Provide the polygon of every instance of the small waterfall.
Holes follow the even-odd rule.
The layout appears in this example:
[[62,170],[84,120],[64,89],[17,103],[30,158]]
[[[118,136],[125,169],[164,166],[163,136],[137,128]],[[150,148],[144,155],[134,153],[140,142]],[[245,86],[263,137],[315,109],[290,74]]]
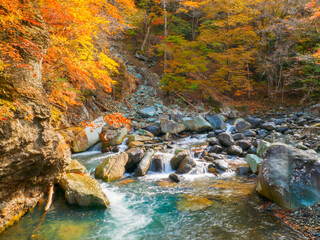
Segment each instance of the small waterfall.
[[194,159],[196,163],[196,166],[187,174],[203,174],[208,173],[208,167],[210,163],[202,161],[203,160],[198,159]]
[[165,153],[157,152],[154,156],[151,163],[150,167],[150,171],[153,172],[169,173],[173,172],[172,168],[171,167],[170,161],[174,155],[169,153]]
[[101,152],[102,148],[102,142],[99,142],[87,150],[87,152]]
[[119,150],[119,152],[123,152],[128,149],[128,146],[126,144],[128,140],[128,138],[125,138],[121,144],[119,146],[118,144]]
[[226,133],[231,133],[235,128],[235,126],[234,125],[230,125],[228,122],[226,125]]

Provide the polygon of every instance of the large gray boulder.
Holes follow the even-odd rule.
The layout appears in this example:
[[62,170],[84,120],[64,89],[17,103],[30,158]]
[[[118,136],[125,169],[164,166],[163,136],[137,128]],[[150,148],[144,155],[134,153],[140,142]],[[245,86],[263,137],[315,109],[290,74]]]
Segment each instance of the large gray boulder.
[[295,209],[304,206],[308,206],[320,201],[320,158],[319,154],[311,154],[306,152],[281,143],[277,143],[270,146],[266,153],[266,157],[262,164],[260,172],[258,176],[257,189],[258,193],[273,201],[283,208]]
[[240,146],[234,145],[232,145],[228,147],[227,152],[229,155],[238,156],[240,156],[242,154],[243,150]]
[[162,119],[160,123],[160,127],[162,132],[165,133],[173,134],[177,134],[185,130],[185,126],[182,124],[176,122],[172,120],[164,119]]
[[240,132],[245,132],[247,130],[251,128],[251,124],[249,122],[243,121],[239,121],[236,125],[236,129]]
[[206,121],[203,117],[199,116],[195,116],[197,117],[186,117],[182,119],[182,123],[185,127],[186,129],[184,130],[191,131],[200,132],[213,130],[213,128],[210,123]]
[[224,133],[220,133],[218,136],[218,140],[222,143],[221,144],[227,147],[232,146],[230,145],[235,145],[235,142],[233,138],[229,133],[223,132]]
[[104,179],[107,181],[111,181],[116,179],[121,178],[125,171],[125,167],[127,163],[128,159],[128,154],[124,152],[119,154],[109,156],[105,159],[103,161],[96,169],[95,172],[95,177],[97,178]]
[[248,150],[252,145],[250,140],[238,140],[237,142],[236,140],[236,145],[240,146],[243,150]]
[[107,208],[109,204],[109,200],[99,184],[95,179],[86,174],[70,173],[64,173],[61,177],[59,183],[60,187],[65,191],[65,196],[68,203],[86,207],[100,207]]
[[215,129],[224,129],[226,126],[224,122],[224,118],[223,116],[218,114],[213,114],[215,115],[208,115],[206,116],[206,120],[210,123],[213,128],[213,129],[217,130]]
[[147,151],[142,159],[139,164],[134,174],[135,177],[144,176],[146,175],[149,169],[151,162],[152,158],[154,154],[155,153],[153,149],[152,149],[147,150]]

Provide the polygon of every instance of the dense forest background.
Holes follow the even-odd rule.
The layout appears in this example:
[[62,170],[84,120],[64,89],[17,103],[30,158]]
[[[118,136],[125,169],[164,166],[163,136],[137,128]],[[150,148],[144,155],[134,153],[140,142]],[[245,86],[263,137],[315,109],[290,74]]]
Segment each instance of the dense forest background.
[[[112,1],[90,0],[0,0],[0,92],[0,119],[4,120],[13,117],[16,111],[23,113],[26,119],[32,119],[32,113],[28,105],[23,103],[28,99],[36,99],[52,105],[52,118],[57,118],[60,114],[80,105],[98,92],[117,98],[123,97],[117,91],[132,82],[133,76],[128,76],[123,73],[125,67],[112,51],[111,42],[121,41],[132,55],[144,62],[149,69],[159,75],[162,94],[169,98],[182,98],[191,101],[201,101],[214,105],[219,101],[237,105],[259,106],[264,104],[266,99],[278,103],[293,102],[301,104],[311,104],[318,100],[320,95],[319,63],[320,51],[320,5],[318,1],[302,0],[197,0],[191,1],[161,0],[118,0]],[[28,84],[21,85],[23,79],[29,79]]]

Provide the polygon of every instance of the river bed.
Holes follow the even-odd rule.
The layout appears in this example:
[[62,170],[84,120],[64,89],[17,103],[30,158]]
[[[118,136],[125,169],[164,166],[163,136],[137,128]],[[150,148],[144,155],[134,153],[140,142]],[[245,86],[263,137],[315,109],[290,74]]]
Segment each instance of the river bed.
[[[228,171],[219,177],[207,172],[208,163],[202,161],[196,157],[196,149],[204,148],[205,136],[200,135],[195,138],[187,138],[179,140],[172,148],[156,154],[164,154],[168,160],[172,157],[175,150],[181,148],[194,149],[193,157],[197,163],[196,169],[187,174],[183,175],[179,184],[175,184],[165,181],[172,170],[168,161],[163,162],[163,172],[148,171],[148,175],[138,178],[134,178],[129,174],[125,174],[123,179],[111,182],[99,181],[110,202],[110,208],[106,210],[98,209],[87,209],[68,205],[65,200],[62,191],[58,189],[55,194],[53,204],[40,227],[35,232],[34,229],[40,221],[44,206],[38,206],[0,236],[1,239],[8,240],[41,239],[108,239],[112,240],[133,239],[302,239],[301,235],[291,229],[271,213],[261,208],[264,203],[263,199],[255,192],[255,182],[247,177],[236,176],[235,171]],[[85,153],[72,156],[81,162],[92,173],[96,167],[108,154],[102,154],[97,147]],[[229,158],[229,163],[241,162],[241,159],[235,159]],[[120,147],[120,151],[124,151],[126,147],[124,143]]]

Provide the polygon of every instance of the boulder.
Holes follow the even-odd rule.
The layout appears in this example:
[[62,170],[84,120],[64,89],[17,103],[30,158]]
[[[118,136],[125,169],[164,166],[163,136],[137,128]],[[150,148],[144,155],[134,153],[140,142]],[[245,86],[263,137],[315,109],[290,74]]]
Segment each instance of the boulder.
[[271,144],[269,142],[262,140],[261,140],[258,145],[257,150],[257,154],[258,156],[263,158],[266,151],[268,147],[270,147]]
[[172,120],[162,119],[160,123],[160,127],[162,132],[165,133],[173,134],[177,134],[185,130],[185,126],[183,124],[177,123],[176,122]]
[[223,132],[224,133],[220,133],[218,136],[218,139],[221,143],[223,145],[227,147],[228,147],[235,144],[235,142],[231,135],[229,133]]
[[263,159],[258,156],[254,154],[249,154],[246,156],[246,160],[249,166],[253,173],[259,173],[263,160]]
[[177,183],[181,181],[180,180],[179,176],[175,173],[171,173],[169,176],[169,179],[173,180],[172,181]]
[[260,136],[264,136],[268,134],[268,130],[262,129],[261,128],[258,132],[259,137]]
[[275,123],[273,122],[267,122],[262,124],[261,123],[261,128],[267,130],[267,131],[271,131],[275,129]]
[[249,122],[243,121],[239,121],[236,125],[236,129],[240,132],[245,132],[247,130],[251,128],[251,124]]
[[229,155],[238,156],[240,156],[241,155],[243,151],[241,147],[234,145],[232,145],[228,147],[227,152]]
[[105,149],[111,146],[113,146],[120,145],[128,135],[128,130],[127,128],[123,128],[115,130],[111,130],[104,127],[99,135],[99,137],[102,142],[102,151],[105,152]]
[[184,158],[180,164],[180,165],[177,170],[177,173],[181,174],[188,173],[192,168],[196,166],[196,164],[194,160],[189,156],[188,156]]
[[199,116],[195,116],[197,117],[187,117],[183,118],[181,123],[185,126],[185,130],[190,131],[200,132],[213,130],[213,128],[210,123],[206,121],[203,117]]
[[208,142],[210,146],[219,145],[220,145],[220,141],[215,137],[210,137],[212,138],[208,138],[207,141]]
[[145,146],[144,145],[144,143],[139,141],[133,141],[131,142],[130,142],[128,146],[131,148],[137,148]]
[[232,136],[235,141],[239,140],[244,139],[245,135],[242,133],[235,133],[237,134],[232,134]]
[[109,204],[108,199],[98,182],[93,178],[88,175],[84,174],[70,173],[64,173],[60,179],[59,184],[61,188],[65,191],[65,197],[69,204],[76,204],[80,206],[89,207],[100,207],[107,208]]
[[155,125],[149,125],[145,127],[144,127],[147,131],[151,132],[154,136],[156,136],[160,135],[161,131],[160,127]]
[[146,136],[152,138],[154,137],[154,134],[145,129],[139,129],[139,130],[135,132],[137,134],[142,136]]
[[155,155],[152,160],[152,165],[150,170],[152,171],[161,172],[165,170],[164,168],[164,164],[166,157],[165,155],[157,154],[159,155]]
[[233,123],[232,125],[236,126],[239,122],[244,121],[246,121],[242,118],[237,118]]
[[151,106],[152,107],[146,107],[138,111],[138,114],[144,118],[154,117],[156,114],[156,110],[155,108]]
[[78,152],[83,152],[87,150],[98,142],[100,141],[99,135],[101,131],[103,126],[106,124],[102,117],[95,120],[87,127],[79,132],[75,137],[72,142],[72,148],[73,152],[77,153]]
[[132,142],[136,141],[141,142],[145,142],[153,140],[151,139],[153,138],[149,136],[145,136],[136,134],[133,134],[129,136],[128,139],[127,143],[128,145]]
[[180,165],[180,164],[184,159],[185,158],[188,156],[190,156],[189,152],[187,150],[183,150],[179,152],[170,160],[170,163],[173,170],[177,170]]
[[215,115],[208,115],[205,117],[208,122],[210,123],[213,128],[213,129],[217,130],[215,129],[224,129],[226,126],[224,122],[224,118],[223,116],[218,114],[213,114]]
[[251,130],[247,130],[243,133],[245,137],[255,137],[257,134],[255,131]]
[[250,123],[251,124],[253,128],[259,127],[262,121],[260,118],[253,117],[249,117],[249,115],[246,119],[246,121]]
[[124,152],[119,154],[109,156],[105,159],[104,159],[100,165],[96,168],[95,173],[96,178],[104,179],[108,181],[111,181],[116,179],[121,178],[125,171],[125,165],[127,164],[128,160],[128,154]]
[[211,147],[210,148],[208,152],[209,153],[221,153],[223,151],[223,147],[219,145],[215,145]]
[[152,149],[147,150],[147,151],[142,159],[139,164],[134,174],[134,177],[145,176],[147,173],[149,169],[153,155],[154,155],[154,150]]
[[285,133],[290,129],[287,127],[282,126],[278,126],[276,129],[276,131],[284,134]]
[[237,118],[239,114],[237,110],[231,109],[230,107],[226,107],[228,108],[223,109],[221,115],[222,115],[229,119],[233,119]]
[[258,193],[273,201],[283,208],[295,209],[304,206],[310,206],[310,205],[320,201],[320,158],[319,154],[311,154],[306,152],[281,143],[277,143],[270,146],[267,151],[265,160],[263,161],[261,169],[258,176],[257,189]]
[[240,146],[243,150],[248,150],[252,145],[250,141],[248,140],[238,140],[237,142],[236,140],[236,145]]
[[213,164],[216,166],[214,167],[222,171],[226,171],[228,169],[229,165],[225,160],[214,160]]
[[86,168],[80,163],[77,160],[73,159],[72,159],[70,164],[65,168],[64,172],[69,173],[81,173],[88,174],[88,172]]
[[145,152],[144,149],[140,148],[132,148],[126,151],[126,152],[128,155],[128,160],[125,166],[125,168],[126,172],[131,173],[135,171],[138,165],[143,157]]
[[286,119],[284,118],[280,118],[282,119],[275,119],[275,121],[274,121],[276,125],[280,125],[286,122]]

